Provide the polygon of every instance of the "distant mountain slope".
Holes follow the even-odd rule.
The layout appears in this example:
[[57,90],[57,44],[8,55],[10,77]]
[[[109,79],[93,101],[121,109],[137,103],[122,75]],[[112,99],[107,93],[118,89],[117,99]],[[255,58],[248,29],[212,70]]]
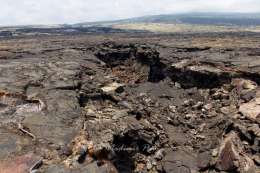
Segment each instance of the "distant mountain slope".
[[45,25],[10,26],[0,27],[0,38],[4,37],[8,37],[34,35],[58,35],[81,34],[85,33],[90,34],[94,33],[98,34],[113,33],[186,33],[231,32],[260,32],[260,13],[189,13],[184,14],[176,14],[160,15],[146,16],[134,18],[119,20],[111,21],[89,22],[75,24]]
[[75,24],[75,26],[86,26],[107,26],[117,24],[138,23],[158,23],[179,24],[188,24],[209,25],[227,25],[248,26],[256,26],[260,25],[260,13],[188,13],[186,14],[177,14],[161,15],[147,16],[128,19],[111,21],[91,22],[90,22]]

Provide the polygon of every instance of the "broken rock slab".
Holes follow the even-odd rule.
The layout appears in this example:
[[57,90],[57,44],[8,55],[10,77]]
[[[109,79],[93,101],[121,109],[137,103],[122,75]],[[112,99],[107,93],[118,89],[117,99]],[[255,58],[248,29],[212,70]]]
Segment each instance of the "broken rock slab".
[[162,167],[165,173],[171,173],[175,172],[182,173],[194,173],[198,172],[198,168],[196,164],[196,158],[191,152],[184,150],[179,150],[175,151],[169,151],[166,155],[162,162]]
[[49,116],[44,116],[35,114],[35,115],[28,117],[27,117],[23,120],[22,124],[29,129],[30,129],[31,133],[35,135],[37,139],[43,139],[53,143],[61,145],[65,145],[69,143],[76,135],[80,129],[79,125],[72,126],[68,125],[60,120],[60,119],[54,116],[58,116],[56,115],[52,114]]
[[226,172],[236,171],[242,173],[257,173],[257,169],[254,164],[254,161],[246,154],[241,141],[240,140],[238,136],[235,132],[231,132],[223,141],[219,149],[219,153],[216,164],[216,168],[221,171],[228,171]]
[[123,86],[125,85],[121,84],[115,82],[110,84],[109,84],[101,88],[102,91],[106,93],[117,92],[123,91]]
[[77,94],[75,91],[59,90],[52,90],[43,92],[44,95],[42,100],[46,100],[46,111],[37,113],[32,113],[27,116],[23,119],[21,123],[30,130],[32,134],[33,134],[39,139],[43,139],[53,143],[58,144],[64,145],[67,143],[69,143],[82,127],[82,121],[80,117],[81,115],[81,109],[77,98]]
[[226,69],[223,64],[206,62],[202,62],[193,60],[183,60],[183,61],[173,64],[169,67],[168,72],[168,76],[174,81],[175,81],[179,83],[185,88],[195,87],[196,86],[206,88],[210,88],[218,86],[224,83],[228,83],[232,77],[238,74],[235,70]]
[[[260,97],[255,98],[254,100],[247,103],[245,103],[241,105],[240,106],[239,110],[244,116],[253,121],[255,121],[259,123],[260,121],[260,100],[259,102]],[[259,91],[258,92],[259,94]]]
[[172,80],[181,84],[185,88],[197,87],[208,88],[213,88],[218,87],[224,84],[228,84],[232,81],[232,86],[239,86],[241,90],[250,91],[254,90],[257,86],[256,82],[242,78],[254,79],[254,74],[248,71],[239,69],[234,67],[227,67],[224,63],[220,62],[204,61],[200,60],[192,60],[194,59],[188,60],[186,59],[179,62],[175,63],[168,67],[167,74]]
[[232,80],[231,85],[235,87],[238,87],[245,90],[253,90],[257,88],[257,83],[253,81],[239,78],[236,78]]

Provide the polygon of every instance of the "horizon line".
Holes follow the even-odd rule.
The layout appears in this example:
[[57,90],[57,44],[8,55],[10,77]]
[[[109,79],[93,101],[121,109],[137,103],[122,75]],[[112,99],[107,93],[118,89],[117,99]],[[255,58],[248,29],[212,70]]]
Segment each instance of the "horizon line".
[[[78,25],[86,23],[92,24],[95,23],[100,23],[105,22],[103,23],[113,22],[117,22],[125,20],[142,18],[145,17],[161,16],[174,15],[200,14],[231,14],[236,15],[234,14],[249,15],[260,15],[260,11],[258,12],[236,12],[227,12],[221,11],[223,12],[205,11],[200,11],[202,12],[195,11],[191,11],[189,12],[185,12],[167,13],[155,14],[138,16],[118,19],[104,20],[88,21],[84,22],[66,23],[58,23],[42,24],[38,23],[40,24],[34,23],[36,24],[14,25],[1,25],[0,23],[0,27],[1,29],[6,28],[25,27],[35,27],[39,26],[44,27],[52,27],[65,25],[69,25],[73,26],[74,25]],[[259,17],[260,19],[260,16]]]

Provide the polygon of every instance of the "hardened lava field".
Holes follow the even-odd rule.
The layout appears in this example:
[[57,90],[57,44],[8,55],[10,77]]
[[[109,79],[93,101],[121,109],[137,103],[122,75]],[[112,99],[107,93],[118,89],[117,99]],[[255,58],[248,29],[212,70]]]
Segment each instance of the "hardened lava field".
[[260,173],[260,167],[260,35],[251,33],[229,33],[177,34],[159,35],[146,33],[130,34],[91,34],[63,36],[33,36],[6,38],[1,38],[0,45],[0,173],[25,173],[29,172],[50,173],[128,173],[134,172],[145,173],[223,173],[228,172],[237,173]]

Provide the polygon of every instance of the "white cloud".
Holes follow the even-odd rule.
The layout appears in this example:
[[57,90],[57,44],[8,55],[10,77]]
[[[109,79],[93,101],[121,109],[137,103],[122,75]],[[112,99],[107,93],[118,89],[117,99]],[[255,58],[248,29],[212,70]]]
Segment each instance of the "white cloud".
[[0,25],[12,25],[35,24],[46,24],[69,23],[73,23],[89,21],[106,20],[111,20],[145,15],[173,13],[190,12],[208,12],[212,11],[217,12],[260,12],[260,0],[217,0],[213,1],[207,0],[0,0]]

